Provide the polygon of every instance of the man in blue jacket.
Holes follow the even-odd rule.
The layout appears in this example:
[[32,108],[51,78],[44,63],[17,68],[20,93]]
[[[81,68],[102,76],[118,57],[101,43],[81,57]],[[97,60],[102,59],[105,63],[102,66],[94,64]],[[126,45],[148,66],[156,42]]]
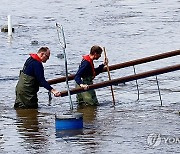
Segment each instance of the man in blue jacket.
[[50,51],[48,47],[42,47],[38,50],[37,54],[30,54],[30,56],[26,61],[23,68],[20,72],[19,80],[16,86],[16,98],[14,106],[15,109],[20,108],[38,108],[38,102],[37,93],[39,90],[39,88],[40,86],[45,88],[52,93],[57,97],[61,95],[62,94],[58,91],[52,88],[49,84],[45,79],[44,74],[44,68],[42,64],[42,63],[46,63],[50,56]]
[[[103,51],[101,47],[97,45],[94,45],[90,50],[90,54],[83,56],[83,58],[80,65],[78,70],[76,74],[75,75],[76,87],[82,87],[86,90],[88,89],[88,85],[93,84],[93,80],[95,77],[96,76],[102,72],[105,65],[107,65],[108,61],[107,59],[104,59],[104,63],[100,65],[96,68],[94,68],[94,64],[93,62],[94,60],[98,60],[101,56],[102,52]],[[84,104],[95,105],[99,105],[96,95],[95,90],[90,90],[85,92],[77,94],[77,96],[76,97],[79,104],[86,103]]]

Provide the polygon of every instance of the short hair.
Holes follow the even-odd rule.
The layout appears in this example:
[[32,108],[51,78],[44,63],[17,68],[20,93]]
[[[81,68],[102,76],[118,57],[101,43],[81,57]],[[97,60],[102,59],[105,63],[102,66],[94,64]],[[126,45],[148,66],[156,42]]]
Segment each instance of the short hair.
[[101,54],[103,50],[102,49],[100,46],[96,45],[95,45],[91,47],[90,54],[94,55],[96,53],[97,54]]
[[38,53],[45,52],[46,52],[50,49],[47,47],[41,47],[38,51]]

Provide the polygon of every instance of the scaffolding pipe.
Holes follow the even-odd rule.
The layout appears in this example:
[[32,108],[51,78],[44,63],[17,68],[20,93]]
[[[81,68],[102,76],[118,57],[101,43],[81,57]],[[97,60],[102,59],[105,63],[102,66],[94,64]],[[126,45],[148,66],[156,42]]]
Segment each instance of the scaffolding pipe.
[[[82,89],[84,88],[75,88],[70,90],[70,93],[71,95],[86,91],[94,89],[102,88],[107,86],[116,85],[120,83],[128,82],[131,81],[144,78],[157,75],[166,73],[178,70],[180,70],[180,64],[175,65],[171,66],[170,66],[159,69],[149,71],[140,73],[138,74],[127,76],[115,79],[109,80],[110,81],[105,81],[103,82],[90,85],[89,84],[89,89],[87,90]],[[67,96],[68,94],[68,92],[66,91],[61,91],[61,97]]]
[[[121,63],[119,64],[117,64],[109,66],[109,69],[110,71],[123,68],[136,65],[145,63],[157,60],[160,60],[161,59],[170,57],[180,55],[180,50],[174,50],[176,51],[172,51],[168,52],[155,55],[143,58],[130,61]],[[58,78],[49,80],[48,81],[49,84],[55,84],[59,83],[64,82],[66,81],[66,77],[62,77]],[[68,75],[68,80],[73,80],[75,75],[76,74],[71,74],[73,75]],[[105,68],[104,67],[103,72],[107,72],[107,68]]]

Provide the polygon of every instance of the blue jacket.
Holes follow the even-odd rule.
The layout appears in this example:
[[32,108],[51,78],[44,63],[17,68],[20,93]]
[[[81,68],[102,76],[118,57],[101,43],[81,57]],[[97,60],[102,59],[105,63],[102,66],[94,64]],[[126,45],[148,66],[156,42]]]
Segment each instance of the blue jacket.
[[[82,60],[78,70],[76,74],[75,73],[75,78],[74,78],[77,84],[79,85],[83,83],[82,79],[80,78],[90,77],[88,76],[93,76],[93,74],[90,62],[89,62],[86,60]],[[104,64],[100,64],[102,65],[99,65],[99,67],[95,68],[96,75],[100,74],[102,71],[104,67]]]
[[45,79],[44,74],[44,69],[42,63],[36,60],[31,57],[29,57],[26,61],[23,68],[23,73],[25,74],[33,77],[38,81],[39,85],[40,86],[45,88],[50,91],[52,88],[49,84]]

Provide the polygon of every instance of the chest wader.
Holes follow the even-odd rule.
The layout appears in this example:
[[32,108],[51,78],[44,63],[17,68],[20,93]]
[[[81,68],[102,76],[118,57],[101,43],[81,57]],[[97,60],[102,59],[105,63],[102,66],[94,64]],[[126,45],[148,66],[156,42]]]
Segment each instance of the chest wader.
[[38,102],[37,93],[39,90],[39,85],[35,79],[34,77],[30,76],[29,76],[25,74],[21,71],[20,73],[19,80],[16,86],[16,98],[14,106],[14,108],[38,108]]
[[[91,105],[99,105],[96,94],[94,89],[84,92],[80,93],[79,92],[76,96],[77,101],[79,104],[83,104],[83,103]],[[92,77],[85,77],[87,78],[83,78],[83,84],[85,84],[89,85],[93,84]],[[76,86],[76,87],[80,87],[77,83]]]

